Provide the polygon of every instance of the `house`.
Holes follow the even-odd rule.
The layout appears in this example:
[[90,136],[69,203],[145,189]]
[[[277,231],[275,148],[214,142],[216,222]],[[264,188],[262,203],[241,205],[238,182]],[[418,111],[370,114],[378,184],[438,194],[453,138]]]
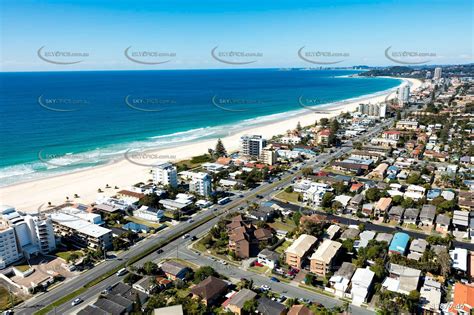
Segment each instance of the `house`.
[[360,183],[356,182],[358,183],[353,183],[350,188],[349,191],[350,193],[354,193],[358,194],[363,190],[364,184]]
[[341,228],[339,225],[333,224],[326,229],[326,230],[324,234],[324,237],[328,239],[333,240],[339,232]]
[[418,291],[418,287],[421,271],[416,269],[392,263],[391,262],[389,269],[389,274],[386,278],[382,284],[383,288],[390,291],[406,295],[410,294],[411,291]]
[[381,197],[377,203],[376,202],[375,210],[377,214],[382,214],[387,213],[390,208],[392,202],[392,198],[386,197]]
[[387,242],[385,243],[390,244],[393,237],[393,235],[392,234],[384,233],[378,233],[375,239],[378,242]]
[[366,215],[367,216],[371,216],[373,214],[374,210],[374,204],[372,203],[365,203],[367,204],[363,204],[362,209],[362,213]]
[[343,232],[340,238],[342,240],[350,239],[354,239],[358,236],[360,232],[358,228],[353,227],[349,227]]
[[404,211],[404,208],[400,206],[395,206],[390,209],[388,214],[389,214],[390,221],[400,223],[402,219]]
[[439,214],[436,218],[436,225],[435,230],[440,233],[446,234],[449,233],[449,229],[451,221],[451,218],[448,216],[443,214]]
[[153,277],[148,277],[146,276],[134,283],[132,286],[135,289],[149,295],[150,294],[155,290],[156,286],[155,282]]
[[[154,309],[153,315],[165,315],[163,314],[170,315],[184,315],[183,309],[182,305],[172,305],[174,306],[169,306],[165,307],[157,308]],[[88,315],[93,315],[91,314],[90,314]]]
[[472,211],[474,210],[474,193],[471,191],[460,191],[458,197],[458,204],[460,207],[460,208],[465,210]]
[[299,238],[292,243],[285,251],[286,263],[290,266],[297,269],[301,269],[304,258],[305,259],[309,252],[314,246],[316,244],[317,238],[311,235],[305,234],[301,234]]
[[390,244],[389,249],[389,253],[394,253],[404,255],[406,251],[408,245],[409,239],[409,235],[405,233],[400,232],[396,232]]
[[366,300],[370,290],[372,286],[373,279],[376,273],[372,272],[368,267],[366,268],[357,268],[352,278],[352,287],[351,292],[352,304],[357,306],[361,306]]
[[423,226],[432,226],[436,213],[436,206],[429,204],[424,204],[422,208],[419,218],[420,220],[420,224]]
[[258,313],[262,314],[263,315],[283,315],[285,314],[287,310],[285,306],[281,304],[266,297],[262,297],[258,299],[258,305],[257,309]]
[[119,314],[117,315],[125,314],[127,310],[128,309],[124,306],[109,299],[100,297],[92,306],[102,310],[103,311],[107,314]]
[[128,222],[122,226],[123,229],[137,233],[148,233],[150,230],[151,229],[147,226],[143,224],[132,222]]
[[420,210],[416,208],[407,208],[404,213],[403,218],[403,222],[406,224],[414,224],[416,225],[417,223]]
[[449,253],[452,260],[452,268],[458,270],[458,271],[467,272],[467,267],[468,253],[467,249],[457,247],[452,250],[451,249]]
[[467,231],[469,226],[469,212],[467,211],[454,210],[453,213],[453,217],[452,222],[453,226],[456,231]]
[[133,211],[133,216],[137,217],[146,221],[159,222],[163,219],[164,215],[164,211],[143,205],[138,209]]
[[358,250],[361,248],[365,248],[368,245],[369,241],[374,239],[376,234],[374,231],[370,231],[366,230],[359,234],[359,240],[354,241],[354,243],[353,247]]
[[244,288],[238,292],[232,295],[223,305],[227,309],[235,314],[241,315],[245,302],[250,301],[256,298],[258,294],[251,290]]
[[356,194],[349,202],[348,209],[354,213],[358,212],[361,208],[364,198],[362,194]]
[[185,278],[186,274],[188,271],[188,267],[185,266],[175,261],[166,261],[161,264],[160,268],[170,280],[183,279]]
[[381,163],[373,170],[369,173],[368,178],[372,179],[376,179],[383,180],[389,166],[387,163]]
[[448,314],[456,315],[457,314],[462,315],[466,315],[471,313],[474,306],[474,286],[470,284],[465,284],[457,282],[454,286],[453,302],[449,303],[448,308]]
[[190,289],[190,291],[194,298],[199,298],[206,306],[212,305],[216,303],[218,299],[222,297],[226,291],[228,286],[227,282],[213,276],[209,276],[204,280]]
[[334,291],[334,294],[339,297],[344,297],[349,287],[350,282],[353,275],[356,270],[356,268],[354,264],[347,262],[343,262],[341,266],[329,280],[329,284]]
[[118,198],[129,204],[132,204],[137,202],[142,198],[146,195],[145,194],[128,190],[121,190],[116,194],[117,198]]
[[339,170],[356,173],[354,174],[358,175],[362,174],[364,173],[370,169],[373,163],[373,160],[368,159],[370,160],[351,158],[349,158],[342,161],[336,162],[333,163],[333,167]]
[[293,305],[288,312],[287,315],[314,315],[314,314],[307,306],[303,305]]
[[441,284],[430,277],[426,275],[425,279],[424,284],[420,291],[420,305],[422,309],[429,313],[439,313],[440,306],[441,300]]
[[425,194],[426,189],[424,187],[416,185],[409,185],[404,195],[406,199],[407,198],[410,198],[416,201],[423,198]]
[[416,130],[418,127],[418,123],[417,121],[405,120],[399,120],[396,125],[396,129],[403,130]]
[[333,265],[334,260],[338,253],[342,245],[342,244],[337,242],[326,239],[323,242],[313,254],[310,259],[310,271],[320,277],[325,277],[328,272],[330,272]]
[[279,254],[266,248],[265,248],[258,254],[257,259],[258,263],[259,263],[268,267],[272,270],[277,267],[279,259]]
[[427,241],[423,239],[416,239],[411,242],[410,247],[410,249],[409,247],[410,252],[407,256],[408,259],[412,259],[418,261],[422,256],[426,249],[428,245]]

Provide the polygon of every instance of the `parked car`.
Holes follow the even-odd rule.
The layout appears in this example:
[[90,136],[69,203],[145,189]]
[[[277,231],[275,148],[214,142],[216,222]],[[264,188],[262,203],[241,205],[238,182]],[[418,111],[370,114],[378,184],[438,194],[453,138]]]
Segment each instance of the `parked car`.
[[270,280],[274,282],[280,282],[279,279],[278,279],[275,277],[271,277]]
[[260,288],[264,291],[266,291],[270,290],[270,287],[267,285],[262,285]]

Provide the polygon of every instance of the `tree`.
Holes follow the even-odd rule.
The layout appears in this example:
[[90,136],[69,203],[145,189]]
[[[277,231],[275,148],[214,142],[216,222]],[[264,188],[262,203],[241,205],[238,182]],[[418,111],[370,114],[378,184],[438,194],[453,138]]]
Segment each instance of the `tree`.
[[332,202],[332,201],[334,198],[334,194],[330,193],[331,192],[327,192],[322,196],[321,206],[326,208],[331,206]]
[[74,264],[75,262],[79,257],[80,256],[76,253],[74,252],[70,254],[67,258],[67,263],[71,263]]
[[289,186],[285,188],[285,192],[288,193],[293,193],[294,190],[293,186]]
[[160,199],[157,194],[153,193],[152,194],[148,194],[141,198],[140,199],[138,202],[139,205],[144,205],[150,207],[157,208],[161,205],[159,203]]
[[155,263],[151,261],[146,261],[143,266],[143,270],[145,271],[145,274],[150,275],[155,275],[158,273],[159,269],[158,265]]
[[242,310],[248,314],[250,314],[255,313],[256,309],[257,311],[258,303],[256,299],[252,299],[245,302],[242,308]]
[[296,226],[299,226],[300,224],[300,220],[302,216],[302,213],[298,211],[298,212],[293,213],[293,214],[292,218]]
[[401,204],[402,207],[405,208],[409,208],[413,207],[415,203],[414,203],[413,199],[409,198],[405,198]]
[[301,131],[302,129],[301,123],[298,121],[296,128],[297,131]]
[[447,278],[448,277],[451,270],[451,267],[452,263],[450,255],[446,252],[448,251],[443,251],[439,253],[437,257],[437,261],[439,265],[440,269],[440,273],[443,277]]
[[195,271],[194,276],[194,282],[197,283],[198,283],[204,280],[210,276],[218,276],[218,274],[212,267],[208,266],[203,266],[201,267]]
[[320,121],[320,125],[324,126],[322,127],[327,127],[329,123],[329,119],[327,118],[321,118]]
[[314,283],[314,279],[315,279],[314,275],[310,273],[307,273],[305,277],[304,281],[306,285],[312,285]]
[[302,173],[304,176],[308,176],[313,174],[313,169],[309,167],[306,167],[302,169]]
[[216,147],[215,148],[215,152],[214,152],[217,157],[222,157],[227,155],[227,152],[223,144],[221,139],[219,138],[217,141]]
[[366,199],[371,202],[377,201],[381,197],[381,193],[380,190],[374,187],[368,189],[365,194]]
[[403,201],[404,197],[400,195],[396,195],[392,197],[392,204],[395,206],[400,205]]

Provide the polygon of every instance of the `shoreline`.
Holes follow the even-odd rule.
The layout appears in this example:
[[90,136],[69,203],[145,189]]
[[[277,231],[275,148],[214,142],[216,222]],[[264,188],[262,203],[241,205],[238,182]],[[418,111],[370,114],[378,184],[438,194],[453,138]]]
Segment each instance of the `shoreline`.
[[[91,204],[99,196],[98,187],[104,191],[103,196],[110,196],[116,193],[116,189],[104,187],[108,184],[112,187],[117,186],[121,189],[125,189],[139,182],[145,182],[152,177],[149,171],[151,166],[136,165],[124,156],[118,160],[113,160],[105,164],[57,175],[15,183],[0,188],[0,198],[2,204],[8,204],[22,211],[30,213],[36,212],[42,205],[51,202],[53,206],[64,203],[69,196],[69,202]],[[250,125],[238,130],[233,134],[221,138],[228,152],[238,150],[240,137],[244,134],[260,134],[267,139],[295,128],[298,122],[303,126],[313,125],[315,121],[325,117],[330,118],[338,115],[342,112],[353,112],[361,102],[382,102],[389,96],[401,85],[408,83],[415,89],[421,85],[421,81],[415,79],[397,78],[402,80],[401,84],[391,89],[359,97],[334,102],[317,106],[314,110],[302,106],[301,110],[290,111],[291,116],[285,119],[266,121],[254,126]],[[152,155],[170,157],[165,159],[174,162],[187,159],[197,155],[207,153],[207,149],[215,146],[217,137],[209,139],[201,139],[195,142],[179,143],[171,147],[146,150],[135,154],[144,155]],[[80,198],[73,198],[74,194],[78,194]],[[283,115],[286,113],[279,113],[274,115]],[[316,113],[323,110],[325,113]]]

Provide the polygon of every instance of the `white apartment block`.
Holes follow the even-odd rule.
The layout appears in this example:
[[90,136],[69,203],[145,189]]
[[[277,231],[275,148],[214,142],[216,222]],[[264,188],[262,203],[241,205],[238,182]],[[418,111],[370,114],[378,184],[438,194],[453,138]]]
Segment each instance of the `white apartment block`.
[[160,185],[169,186],[174,188],[177,187],[177,167],[172,164],[168,162],[167,162],[156,166],[153,174],[154,175],[153,182],[158,185]]
[[267,144],[266,139],[259,135],[245,135],[240,138],[241,153],[244,155],[259,157],[263,149],[266,145]]
[[409,102],[410,92],[410,88],[408,84],[405,85],[400,87],[399,86],[397,93],[398,101],[399,105],[403,105],[408,103]]
[[5,221],[4,224],[0,224],[0,269],[4,269],[7,266],[22,258],[22,254],[18,250],[15,232],[13,228],[6,225]]
[[189,186],[189,190],[201,196],[208,197],[210,196],[212,189],[212,182],[211,177],[209,174],[202,172],[198,172],[200,173],[192,173],[192,177]]

